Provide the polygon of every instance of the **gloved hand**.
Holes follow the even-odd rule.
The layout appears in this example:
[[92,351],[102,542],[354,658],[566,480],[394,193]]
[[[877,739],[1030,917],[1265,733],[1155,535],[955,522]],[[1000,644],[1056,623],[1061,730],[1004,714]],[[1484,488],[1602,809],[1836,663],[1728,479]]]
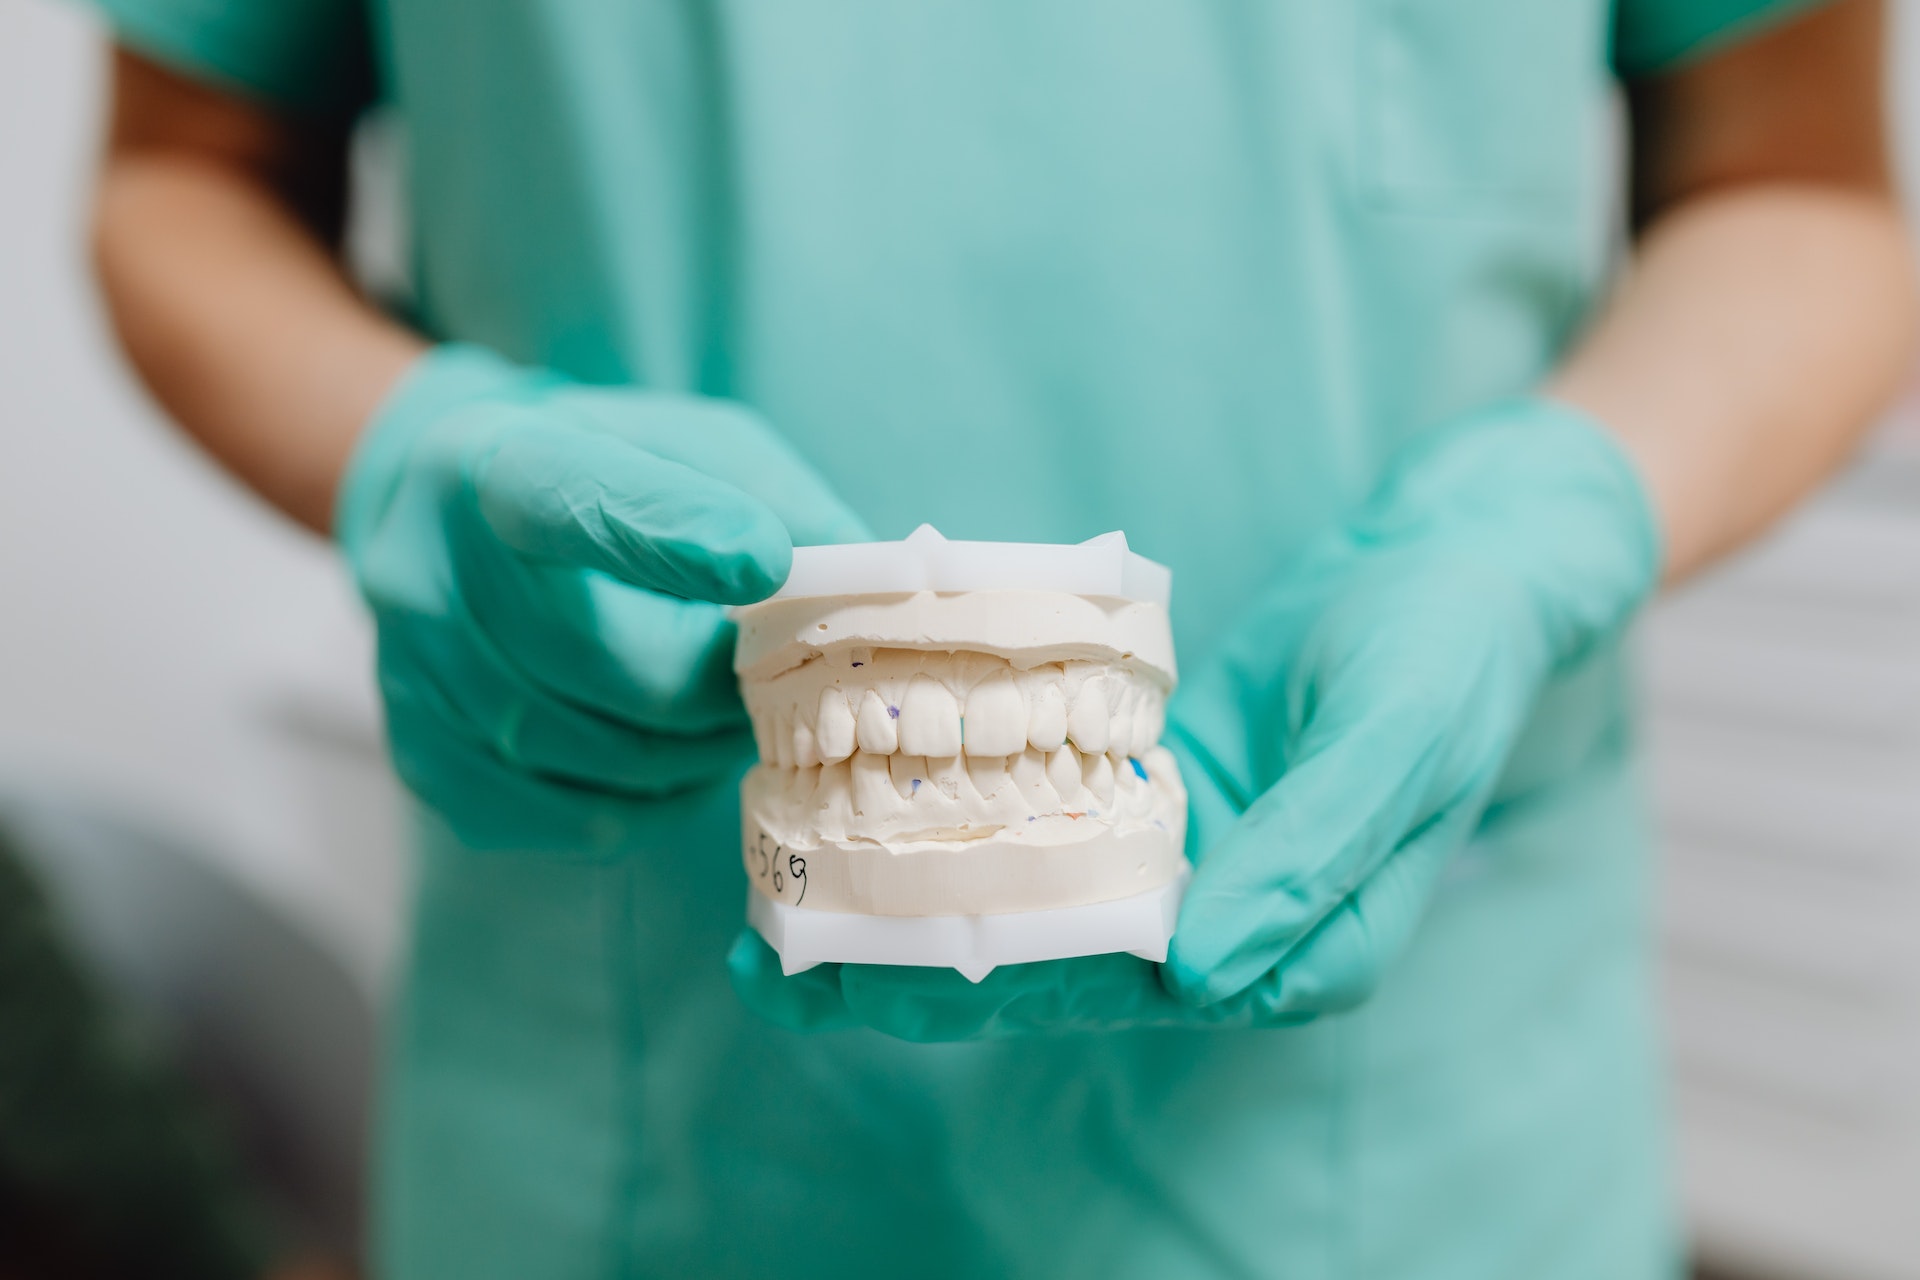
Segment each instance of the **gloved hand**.
[[731,666],[733,631],[720,606],[763,599],[786,579],[793,545],[867,537],[860,521],[760,418],[739,404],[687,396],[578,386],[551,372],[526,370],[476,348],[449,346],[430,351],[400,381],[355,449],[337,501],[336,534],[375,616],[389,739],[398,772],[469,847],[601,850],[617,842],[634,803],[728,776],[753,751]]
[[1311,543],[1202,668],[1190,674],[1170,706],[1168,738],[1190,791],[1189,856],[1199,856],[1164,967],[1119,955],[1001,967],[976,986],[951,970],[829,964],[783,979],[775,955],[755,934],[742,936],[729,959],[736,990],[763,1015],[796,1029],[866,1025],[912,1041],[1159,1026],[1283,1026],[1351,1007],[1365,998],[1411,938],[1447,858],[1473,833],[1546,680],[1615,636],[1656,585],[1660,561],[1659,535],[1640,479],[1614,439],[1570,408],[1538,400],[1499,405],[1410,445],[1369,501],[1347,522]]

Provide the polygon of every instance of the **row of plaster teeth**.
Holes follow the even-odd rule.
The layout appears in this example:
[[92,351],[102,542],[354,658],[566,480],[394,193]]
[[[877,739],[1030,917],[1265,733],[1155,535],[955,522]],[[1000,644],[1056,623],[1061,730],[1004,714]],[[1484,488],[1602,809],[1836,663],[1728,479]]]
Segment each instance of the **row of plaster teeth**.
[[877,755],[860,751],[837,763],[797,767],[787,775],[788,794],[792,799],[829,807],[843,800],[855,816],[897,811],[901,803],[937,805],[943,801],[971,804],[1017,798],[1022,811],[1037,815],[1106,810],[1114,817],[1145,817],[1152,811],[1153,795],[1146,767],[1136,759],[1103,753],[1082,753],[1065,744],[1050,753],[1031,748],[1003,757],[969,756],[925,757],[905,754]]
[[1069,743],[1082,753],[1137,755],[1157,744],[1164,726],[1164,704],[1159,693],[1120,676],[1095,673],[1078,680],[1070,701],[1061,681],[1036,681],[1025,691],[1009,674],[991,675],[968,690],[963,704],[943,683],[924,674],[913,676],[897,704],[890,704],[877,690],[825,687],[813,708],[780,707],[753,717],[760,759],[785,768],[837,763],[859,752],[877,755],[1004,757],[1030,748],[1050,753]]

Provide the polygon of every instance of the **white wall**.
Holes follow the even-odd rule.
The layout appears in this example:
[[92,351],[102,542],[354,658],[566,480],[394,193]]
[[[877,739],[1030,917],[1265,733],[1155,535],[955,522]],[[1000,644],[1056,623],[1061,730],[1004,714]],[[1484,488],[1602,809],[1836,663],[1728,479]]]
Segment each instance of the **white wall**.
[[166,427],[115,357],[86,275],[83,206],[101,108],[101,41],[92,16],[80,5],[0,0],[0,655],[0,790],[108,806],[168,827],[338,940],[366,974],[377,970],[392,944],[395,797],[379,770],[367,634],[329,550],[249,498]]

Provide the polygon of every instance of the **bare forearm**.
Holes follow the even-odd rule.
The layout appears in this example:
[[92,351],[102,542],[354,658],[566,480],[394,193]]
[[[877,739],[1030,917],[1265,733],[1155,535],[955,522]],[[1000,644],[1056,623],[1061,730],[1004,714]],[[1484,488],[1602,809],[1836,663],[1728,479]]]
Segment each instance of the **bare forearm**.
[[1723,52],[1629,84],[1634,205],[1641,231],[1634,263],[1599,322],[1549,389],[1614,427],[1645,473],[1665,529],[1668,579],[1680,578],[1754,536],[1835,468],[1892,396],[1909,364],[1917,330],[1914,273],[1887,155],[1883,76],[1887,24],[1884,0],[1833,0]]
[[422,344],[358,297],[292,184],[277,182],[266,168],[143,137],[134,129],[117,132],[101,173],[96,203],[95,250],[98,274],[123,346],[155,396],[204,447],[274,505],[316,530],[328,529],[335,484],[361,425]]
[[1892,396],[1908,366],[1917,328],[1913,268],[1898,210],[1888,199],[1815,186],[1751,185],[1691,199],[1650,226],[1631,270],[1601,321],[1549,389],[1617,430],[1644,471],[1665,530],[1668,579],[1682,577],[1754,536],[1834,469]]

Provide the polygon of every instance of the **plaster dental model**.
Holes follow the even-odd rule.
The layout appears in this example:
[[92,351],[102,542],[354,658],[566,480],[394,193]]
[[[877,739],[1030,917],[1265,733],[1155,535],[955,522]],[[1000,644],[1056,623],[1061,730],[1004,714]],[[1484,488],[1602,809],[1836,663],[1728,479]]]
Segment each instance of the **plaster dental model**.
[[772,599],[739,609],[735,663],[761,757],[742,785],[744,852],[750,882],[749,919],[780,953],[788,973],[828,960],[951,966],[977,980],[999,963],[1127,950],[1162,960],[1187,868],[1183,853],[1186,798],[1173,757],[1158,743],[1176,674],[1167,608],[1171,574],[1129,550],[1118,532],[1076,546],[950,542],[925,525],[902,542],[796,549],[790,580]]

